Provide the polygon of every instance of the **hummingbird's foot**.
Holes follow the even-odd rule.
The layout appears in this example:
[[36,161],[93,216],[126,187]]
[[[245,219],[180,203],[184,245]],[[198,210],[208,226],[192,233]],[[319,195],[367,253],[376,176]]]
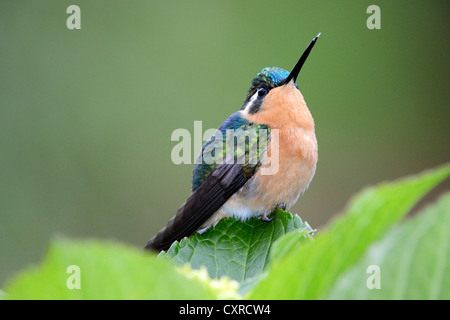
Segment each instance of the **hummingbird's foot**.
[[280,203],[282,204],[277,204],[277,207],[283,210],[284,212],[286,210],[287,206],[287,204],[285,203]]
[[265,215],[262,215],[261,218],[261,220],[265,222],[269,222],[272,221],[274,216],[272,214],[272,217],[270,218]]
[[211,226],[206,226],[208,227],[199,228],[201,229],[197,230],[198,235],[199,234],[202,234],[211,228]]

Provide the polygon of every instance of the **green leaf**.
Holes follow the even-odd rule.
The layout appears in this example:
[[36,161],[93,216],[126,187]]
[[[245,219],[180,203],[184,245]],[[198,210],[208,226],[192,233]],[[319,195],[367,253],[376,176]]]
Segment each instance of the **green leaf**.
[[230,218],[223,219],[216,226],[201,234],[197,233],[188,238],[183,239],[180,243],[176,242],[170,248],[167,253],[161,253],[159,257],[167,258],[179,265],[189,263],[192,268],[197,269],[203,266],[207,268],[209,275],[213,278],[219,278],[223,276],[242,282],[258,276],[269,263],[269,254],[273,242],[281,236],[293,230],[301,230],[303,239],[308,238],[312,230],[308,224],[304,222],[296,215],[292,215],[288,212],[278,209],[275,213],[274,219],[270,222],[265,222],[260,219],[256,218],[243,222]]
[[[9,281],[5,289],[7,299],[150,299],[214,299],[215,295],[203,284],[193,278],[190,279],[177,270],[174,266],[162,261],[156,261],[153,255],[144,254],[140,251],[124,245],[115,243],[94,241],[71,241],[60,239],[52,243],[44,260],[39,266],[22,272]],[[74,265],[79,267],[79,279],[80,289],[70,289],[70,284],[77,283],[77,279],[69,277],[76,276],[76,272],[67,268]]]
[[[437,299],[450,300],[450,194],[446,194],[436,203],[426,209],[420,214],[397,227],[380,241],[372,246],[363,259],[342,276],[327,297],[331,299]],[[368,266],[376,266],[379,270],[367,273]],[[379,288],[375,287],[375,283]]]
[[[396,222],[401,219],[422,196],[450,174],[450,164],[419,175],[367,189],[357,196],[349,205],[344,215],[337,219],[313,241],[303,241],[310,238],[311,228],[299,218],[281,210],[277,211],[273,221],[269,223],[254,219],[243,223],[230,219],[223,220],[214,228],[201,235],[197,234],[174,245],[155,262],[154,256],[124,245],[110,242],[57,240],[52,243],[44,260],[40,265],[21,272],[6,284],[3,298],[12,299],[236,299],[247,293],[246,298],[271,299],[364,298],[416,298],[450,299],[450,254],[449,250],[450,194],[422,215],[392,230],[383,240],[379,241]],[[365,271],[368,263],[379,266],[382,274],[382,290],[368,290],[366,283],[368,275]],[[74,265],[79,267],[80,289],[70,289],[72,275],[67,268]],[[181,270],[166,259],[185,265]],[[241,283],[225,278],[218,280],[210,278],[207,273],[218,279],[224,275]]]
[[303,241],[308,238],[311,240],[314,240],[308,236],[314,232],[309,229],[296,229],[282,236],[273,243],[271,250],[270,257],[271,255],[271,260],[275,260],[280,259],[284,256],[290,253],[291,251],[300,246]]
[[390,227],[404,216],[420,198],[424,196],[429,190],[450,175],[450,166],[448,164],[434,170],[430,170],[425,173],[367,189],[354,198],[349,205],[344,215],[334,221],[325,231],[318,234],[313,242],[305,244],[292,250],[277,260],[273,260],[267,276],[257,284],[247,297],[251,299],[317,299],[324,298],[340,276],[363,256],[368,247],[382,236]]

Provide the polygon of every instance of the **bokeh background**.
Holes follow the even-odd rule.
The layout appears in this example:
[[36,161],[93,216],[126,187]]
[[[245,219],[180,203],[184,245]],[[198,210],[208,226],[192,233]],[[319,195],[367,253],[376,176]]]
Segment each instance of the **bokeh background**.
[[[0,285],[18,269],[40,260],[51,237],[61,235],[70,237],[114,239],[140,247],[167,222],[189,195],[192,165],[173,165],[170,152],[177,142],[171,142],[171,132],[180,127],[193,132],[194,120],[203,120],[203,130],[217,127],[232,113],[240,108],[253,76],[265,66],[291,68],[310,41],[319,32],[323,33],[299,76],[299,86],[315,119],[319,148],[319,160],[316,176],[309,189],[292,210],[320,230],[332,216],[342,210],[350,196],[365,186],[415,173],[450,160],[449,21],[449,1],[443,1],[241,1],[83,1],[77,0],[13,1],[1,0],[0,8]],[[66,9],[71,3],[81,7],[81,30],[68,30]],[[381,30],[368,30],[366,8],[373,3],[381,8]]]

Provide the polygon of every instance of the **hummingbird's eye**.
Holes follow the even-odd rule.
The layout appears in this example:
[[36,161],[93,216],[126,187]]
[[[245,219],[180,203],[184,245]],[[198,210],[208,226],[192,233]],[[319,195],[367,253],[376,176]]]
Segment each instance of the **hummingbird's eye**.
[[267,90],[264,88],[260,88],[257,90],[258,96],[259,97],[261,97],[267,94]]

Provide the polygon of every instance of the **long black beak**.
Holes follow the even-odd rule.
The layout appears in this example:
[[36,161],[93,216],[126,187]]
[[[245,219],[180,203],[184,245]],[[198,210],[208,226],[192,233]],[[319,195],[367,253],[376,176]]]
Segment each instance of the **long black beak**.
[[314,37],[294,67],[291,71],[288,77],[285,79],[283,84],[287,84],[288,83],[293,79],[295,84],[298,75],[303,65],[306,60],[316,41],[319,37],[322,34],[320,33],[315,37]]

